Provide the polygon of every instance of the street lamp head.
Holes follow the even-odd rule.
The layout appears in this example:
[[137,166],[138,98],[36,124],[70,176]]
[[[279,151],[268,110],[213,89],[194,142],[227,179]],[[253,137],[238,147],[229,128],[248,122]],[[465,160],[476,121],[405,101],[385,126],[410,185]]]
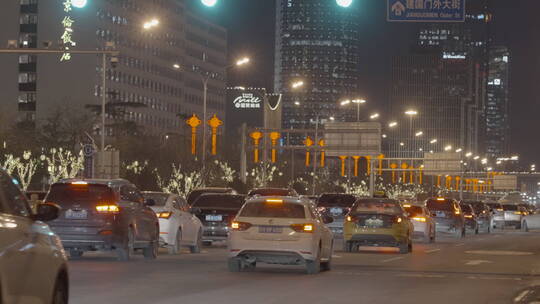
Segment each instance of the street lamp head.
[[429,142],[432,144],[434,144],[438,142],[438,140],[437,139],[433,139]]
[[419,113],[415,110],[407,110],[405,113],[406,115],[413,116],[417,115]]
[[462,152],[462,149],[460,148],[459,147],[456,151],[456,153],[458,153]]
[[202,4],[203,4],[208,7],[212,7],[216,5],[218,1],[216,0],[201,0]]
[[345,106],[351,103],[351,100],[344,100],[342,101],[341,101],[340,105],[343,106]]
[[376,119],[380,116],[379,115],[378,113],[374,113],[374,114],[370,116],[370,119],[374,120],[372,119]]
[[340,6],[345,8],[349,7],[352,4],[353,0],[336,0],[336,3]]
[[469,152],[464,155],[468,158],[472,156],[474,154],[471,152]]
[[150,29],[159,25],[159,23],[160,23],[158,19],[155,18],[151,20],[144,23],[143,26],[144,29]]
[[420,131],[416,133],[415,136],[418,137],[419,137],[423,135],[423,131]]
[[335,117],[331,116],[329,118],[330,121],[335,121]]
[[446,146],[444,149],[445,151],[449,151],[452,150],[452,146],[450,145]]
[[87,0],[72,0],[72,5],[77,8],[84,8],[87,4]]
[[354,99],[350,102],[357,104],[363,104],[367,102],[365,99]]
[[296,89],[303,86],[304,84],[304,82],[300,80],[301,81],[296,81],[292,83],[292,88],[295,89]]
[[302,104],[298,101],[295,101],[294,104],[295,106],[299,106]]
[[173,68],[178,70],[179,69],[182,67],[177,63],[175,63],[174,65],[173,63]]
[[250,62],[250,58],[248,57],[244,57],[240,59],[236,62],[237,67],[238,66],[241,66],[249,63]]
[[477,160],[481,157],[480,156],[476,156],[472,159]]
[[391,128],[393,128],[397,126],[399,124],[397,122],[393,121],[394,122],[390,122],[388,126]]
[[400,146],[402,146],[402,147],[406,145],[404,144],[406,143],[400,142]]

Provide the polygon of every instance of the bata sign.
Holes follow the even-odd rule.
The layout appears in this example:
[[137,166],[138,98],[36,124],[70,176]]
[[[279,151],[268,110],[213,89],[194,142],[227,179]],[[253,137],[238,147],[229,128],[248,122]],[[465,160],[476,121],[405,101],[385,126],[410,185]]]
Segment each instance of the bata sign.
[[256,109],[261,108],[262,101],[261,97],[257,96],[252,93],[242,93],[242,95],[237,97],[233,100],[234,107],[237,108]]

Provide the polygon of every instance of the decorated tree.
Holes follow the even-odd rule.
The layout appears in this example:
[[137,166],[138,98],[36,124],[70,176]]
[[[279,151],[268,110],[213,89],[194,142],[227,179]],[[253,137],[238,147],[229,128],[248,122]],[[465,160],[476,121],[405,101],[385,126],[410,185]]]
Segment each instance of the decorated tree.
[[167,179],[160,176],[159,172],[155,169],[154,173],[157,179],[158,186],[163,192],[170,193],[174,193],[184,197],[186,197],[188,193],[195,189],[203,186],[203,178],[201,173],[196,171],[192,171],[187,173],[182,172],[182,169],[180,165],[176,166],[175,164],[172,164],[172,170],[170,175]]
[[83,168],[84,158],[81,150],[80,154],[75,154],[68,150],[61,148],[50,148],[48,155],[42,155],[41,158],[42,161],[46,162],[47,171],[49,175],[49,179],[50,183],[54,183],[61,179],[68,178],[72,178],[76,177]]
[[25,151],[22,158],[17,163],[15,170],[20,181],[20,184],[23,190],[27,190],[38,167],[40,160],[36,158],[32,157],[32,153],[29,151]]

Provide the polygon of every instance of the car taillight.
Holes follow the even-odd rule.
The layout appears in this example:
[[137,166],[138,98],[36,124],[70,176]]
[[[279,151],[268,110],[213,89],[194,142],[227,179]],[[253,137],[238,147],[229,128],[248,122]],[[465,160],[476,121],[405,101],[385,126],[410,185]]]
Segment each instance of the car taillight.
[[425,222],[428,220],[424,217],[413,217],[412,219],[415,221],[421,222]]
[[501,208],[497,208],[496,211],[505,211]]
[[346,219],[347,222],[352,222],[356,221],[356,217],[352,216],[347,216]]
[[469,214],[463,216],[466,218],[473,218],[473,216],[471,215],[467,215]]
[[299,232],[312,233],[314,230],[314,225],[312,224],[293,224],[290,226],[294,231]]
[[397,216],[396,218],[395,216],[394,222],[397,223],[401,223],[403,220],[401,217]]
[[244,222],[233,221],[231,224],[231,229],[237,231],[244,231],[248,229],[252,226],[252,224]]
[[119,213],[120,210],[118,205],[114,204],[99,204],[101,205],[97,205],[95,208],[98,213],[109,214],[115,214]]
[[157,212],[156,214],[158,218],[168,219],[172,216],[172,212],[168,211],[166,212]]
[[454,214],[459,215],[462,213],[458,210],[456,210],[455,209]]
[[513,213],[517,215],[522,215],[522,212],[517,211],[515,212]]

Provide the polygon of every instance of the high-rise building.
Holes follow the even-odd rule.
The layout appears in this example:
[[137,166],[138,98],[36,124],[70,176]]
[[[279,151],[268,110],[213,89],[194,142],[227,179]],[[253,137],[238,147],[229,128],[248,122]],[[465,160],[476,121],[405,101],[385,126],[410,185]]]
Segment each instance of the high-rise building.
[[493,158],[507,156],[509,152],[509,131],[510,127],[509,120],[509,79],[510,53],[507,47],[501,46],[495,46],[490,48],[489,53],[489,68],[487,94],[487,100],[485,116],[486,120],[486,151],[488,155]]
[[70,54],[70,50],[103,50],[111,47],[119,52],[117,62],[111,63],[107,58],[106,77],[106,96],[109,107],[107,122],[131,121],[142,127],[145,132],[156,134],[178,131],[185,127],[181,116],[197,113],[201,118],[203,105],[203,76],[208,76],[208,116],[216,113],[221,119],[225,119],[225,71],[227,64],[227,34],[225,29],[212,23],[191,11],[182,0],[163,0],[157,1],[127,0],[72,1],[64,0],[23,0],[19,1],[5,1],[0,4],[0,43],[4,44],[9,40],[17,40],[15,47],[64,50],[64,54],[16,55],[0,55],[0,108],[3,113],[9,113],[7,122],[22,122],[39,123],[58,108],[69,108],[75,111],[82,111],[86,108],[96,108],[101,104],[102,88],[102,61],[100,55]]
[[[490,42],[489,27],[492,17],[488,10],[485,0],[472,0],[467,2],[466,20],[462,23],[432,23],[419,26],[417,41],[413,47],[410,55],[397,57],[394,61],[390,111],[394,119],[401,119],[406,108],[414,108],[419,114],[413,118],[414,126],[412,131],[410,126],[399,129],[391,135],[390,148],[391,152],[420,158],[425,150],[441,151],[448,147],[481,153],[485,152],[485,114],[488,62],[488,46]],[[418,131],[423,131],[424,138],[415,137]]]
[[[283,128],[311,128],[317,114],[323,116],[354,116],[354,112],[347,109],[339,109],[339,101],[345,98],[357,98],[362,92],[358,92],[359,84],[359,53],[360,43],[359,36],[360,4],[357,0],[347,7],[339,6],[336,1],[324,0],[276,0],[276,42],[275,55],[274,88],[275,92],[283,94]],[[297,81],[302,81],[304,85],[294,89],[290,85]]]

